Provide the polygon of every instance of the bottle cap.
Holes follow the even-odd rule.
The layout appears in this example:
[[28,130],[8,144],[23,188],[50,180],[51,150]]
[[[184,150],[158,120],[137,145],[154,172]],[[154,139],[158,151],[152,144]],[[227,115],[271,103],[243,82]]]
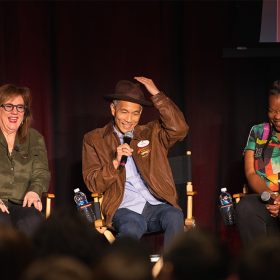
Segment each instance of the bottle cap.
[[227,188],[221,188],[221,192],[226,192],[227,190]]
[[77,187],[75,190],[74,188],[74,193],[76,193],[80,191],[79,187],[78,189]]

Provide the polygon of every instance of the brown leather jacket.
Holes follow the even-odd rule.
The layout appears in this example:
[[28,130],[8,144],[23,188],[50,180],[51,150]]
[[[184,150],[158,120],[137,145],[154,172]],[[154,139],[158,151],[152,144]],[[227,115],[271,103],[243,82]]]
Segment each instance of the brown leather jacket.
[[[158,110],[160,114],[160,119],[150,122],[145,125],[137,125],[134,130],[133,137],[129,145],[133,148],[133,158],[142,177],[148,185],[150,190],[158,199],[163,200],[178,208],[176,189],[167,157],[168,149],[179,140],[183,140],[188,132],[188,126],[181,111],[167,96],[161,92],[156,95],[151,97],[154,105]],[[83,144],[82,165],[83,163],[83,178],[88,189],[93,192],[103,193],[102,212],[105,218],[107,225],[111,223],[113,215],[118,208],[123,198],[125,181],[125,169],[119,170],[115,169],[112,162],[115,156],[116,149],[120,144],[118,136],[114,133],[113,126],[113,121],[102,128],[98,128],[85,134]],[[143,140],[148,140],[149,142]]]

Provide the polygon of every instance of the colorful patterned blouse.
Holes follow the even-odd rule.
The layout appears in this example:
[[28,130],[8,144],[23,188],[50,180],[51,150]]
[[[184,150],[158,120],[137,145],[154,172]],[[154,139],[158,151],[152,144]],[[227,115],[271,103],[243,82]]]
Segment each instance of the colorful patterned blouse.
[[279,187],[280,177],[280,142],[278,139],[274,130],[272,132],[272,136],[264,152],[264,157],[263,154],[263,149],[266,143],[269,136],[270,127],[269,123],[262,123],[252,127],[246,145],[245,150],[254,150],[254,166],[257,174],[261,176],[265,181],[267,186],[273,191],[278,191]]

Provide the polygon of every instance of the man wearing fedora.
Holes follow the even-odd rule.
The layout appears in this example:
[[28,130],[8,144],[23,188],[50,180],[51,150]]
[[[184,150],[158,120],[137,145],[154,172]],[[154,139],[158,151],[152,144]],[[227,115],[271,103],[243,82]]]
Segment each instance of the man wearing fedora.
[[[117,237],[128,236],[140,239],[143,234],[149,232],[164,231],[164,247],[170,243],[174,236],[183,231],[184,224],[183,214],[177,202],[177,193],[167,157],[169,148],[177,142],[184,139],[188,131],[188,126],[181,111],[163,92],[159,91],[152,80],[144,77],[135,77],[139,84],[124,80],[118,82],[115,89],[115,93],[105,96],[105,99],[111,101],[110,105],[113,121],[102,127],[89,132],[84,136],[82,161],[83,167],[83,177],[86,185],[91,192],[103,193],[102,212],[108,225],[112,225],[117,233]],[[144,106],[153,106],[158,110],[160,115],[159,119],[150,122],[144,125],[138,125]],[[139,83],[143,84],[151,96],[151,101],[146,99]]]

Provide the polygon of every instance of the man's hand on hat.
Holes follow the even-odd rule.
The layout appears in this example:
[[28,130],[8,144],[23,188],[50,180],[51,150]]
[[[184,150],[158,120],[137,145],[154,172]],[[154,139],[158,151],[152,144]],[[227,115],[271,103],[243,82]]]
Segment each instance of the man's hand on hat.
[[158,88],[157,88],[152,80],[145,77],[134,77],[138,82],[142,83],[151,94],[154,95],[158,94],[159,92]]

